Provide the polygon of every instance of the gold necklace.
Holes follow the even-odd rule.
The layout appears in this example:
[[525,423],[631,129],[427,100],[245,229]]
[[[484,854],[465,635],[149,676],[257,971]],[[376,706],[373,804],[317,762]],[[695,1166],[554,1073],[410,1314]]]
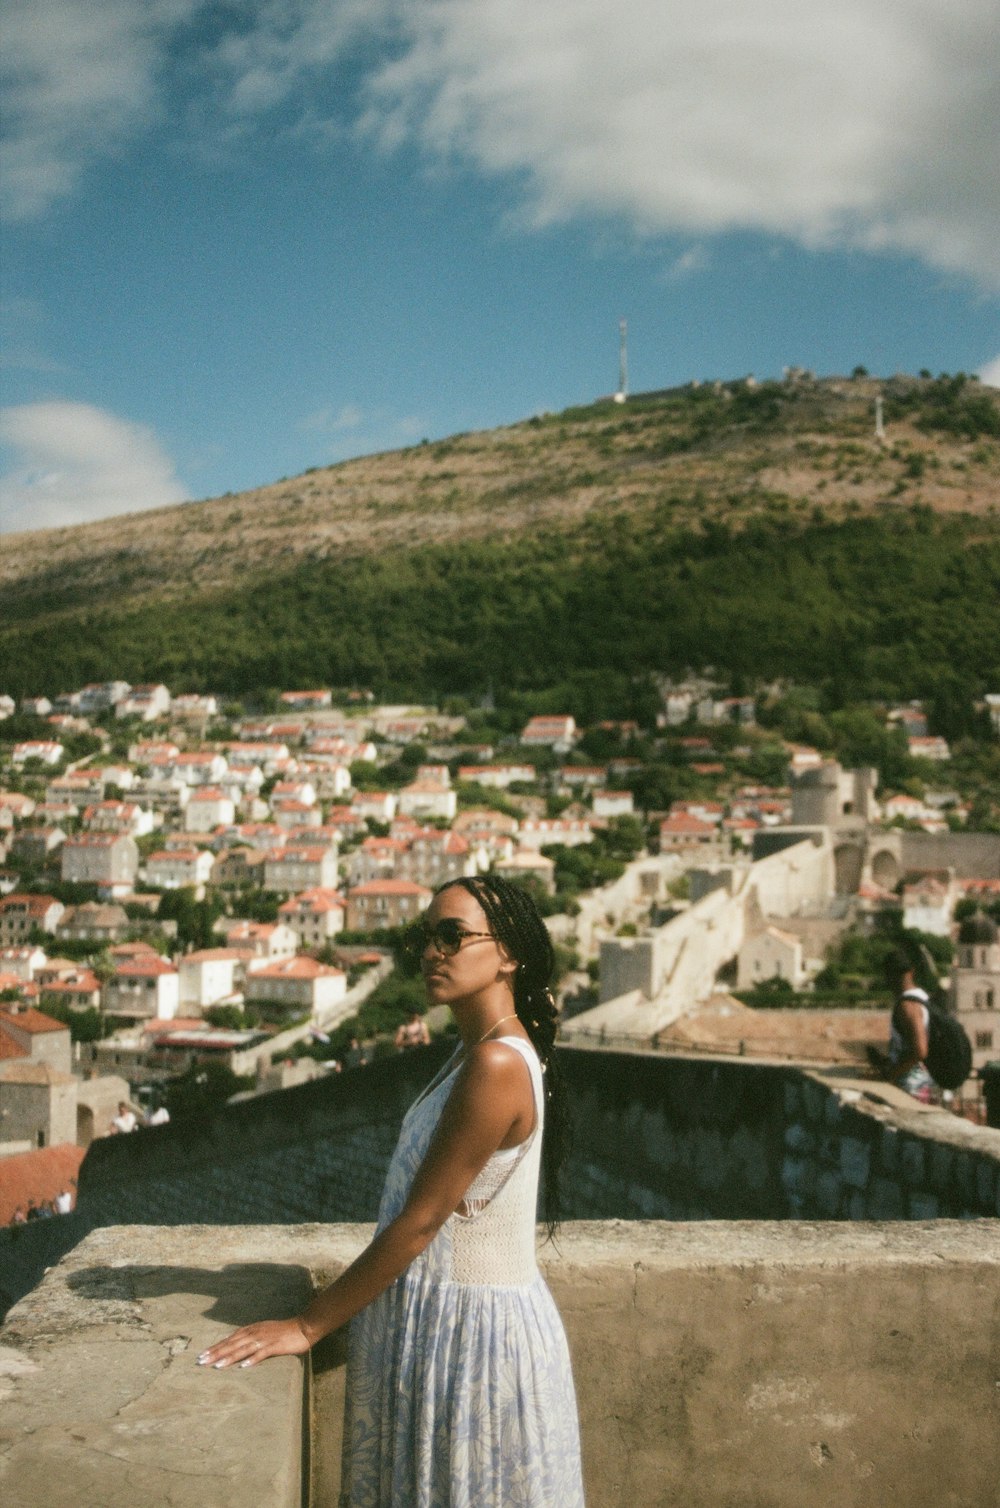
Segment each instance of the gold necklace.
[[513,1019],[517,1019],[517,1013],[515,1012],[507,1015],[494,1022],[477,1042],[472,1045],[477,1046],[487,1039],[496,1028],[508,1020]]

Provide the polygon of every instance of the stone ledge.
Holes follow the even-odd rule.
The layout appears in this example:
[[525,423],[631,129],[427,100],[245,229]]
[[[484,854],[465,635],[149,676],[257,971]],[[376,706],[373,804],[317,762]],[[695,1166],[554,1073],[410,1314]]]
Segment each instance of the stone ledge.
[[[570,1222],[538,1253],[567,1325],[579,1394],[589,1501],[606,1508],[684,1501],[686,1508],[731,1508],[735,1502],[778,1508],[881,1508],[892,1500],[914,1508],[982,1508],[1000,1475],[996,1338],[1000,1324],[1000,1224],[986,1221],[889,1224],[766,1222]],[[297,1309],[311,1289],[341,1272],[370,1235],[371,1227],[309,1225],[268,1227],[112,1227],[94,1231],[12,1310],[0,1341],[0,1498],[12,1508],[135,1508],[138,1502],[182,1508],[301,1508],[304,1368],[292,1358],[242,1372],[218,1374],[195,1366],[197,1352],[238,1322]],[[334,1508],[343,1353],[333,1347],[315,1362],[315,1508]]]
[[225,1379],[194,1364],[199,1351],[233,1327],[262,1313],[294,1313],[312,1290],[308,1271],[295,1256],[295,1228],[218,1230],[210,1228],[109,1227],[93,1232],[12,1309],[0,1338],[0,1498],[11,1508],[136,1508],[137,1503],[225,1508],[234,1503],[301,1508],[303,1473],[303,1367],[293,1358]]

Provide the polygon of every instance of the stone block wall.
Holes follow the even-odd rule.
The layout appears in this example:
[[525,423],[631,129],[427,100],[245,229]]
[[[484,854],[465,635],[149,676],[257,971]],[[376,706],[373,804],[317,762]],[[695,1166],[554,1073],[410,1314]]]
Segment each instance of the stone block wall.
[[384,1174],[405,1110],[433,1074],[448,1048],[437,1046],[228,1106],[206,1121],[145,1130],[132,1136],[105,1138],[93,1143],[79,1173],[78,1209],[98,1225],[141,1223],[157,1224],[295,1222],[302,1220],[368,1221],[375,1218]]
[[686,1058],[653,1054],[566,1049],[562,1057],[577,1121],[574,1151],[565,1171],[564,1205],[568,1219],[724,1219],[897,1220],[1000,1216],[1000,1132],[972,1125],[946,1111],[923,1106],[890,1086],[816,1071],[730,1059]]
[[782,1218],[790,1211],[781,1180],[784,1104],[782,1071],[732,1060],[689,1059],[646,1053],[565,1049],[561,1061],[575,1120],[574,1145],[563,1177],[563,1202],[567,1219],[664,1219],[673,1220]]
[[836,1081],[804,1074],[785,1078],[785,1126],[781,1178],[791,1217],[880,1221],[1000,1216],[1000,1132],[974,1126],[945,1111],[925,1108],[890,1090],[882,1100],[855,1088],[837,1089]]
[[[918,1220],[1000,1216],[1000,1131],[973,1126],[944,1111],[925,1108],[888,1086],[760,1062],[566,1047],[559,1054],[576,1123],[574,1147],[563,1173],[563,1217],[567,1220]],[[450,1047],[445,1043],[228,1107],[206,1121],[96,1140],[82,1165],[74,1225],[79,1237],[95,1227],[123,1224],[177,1225],[371,1221],[375,1219],[384,1173],[406,1108],[434,1074]],[[60,1221],[37,1222],[28,1241],[13,1228],[0,1232],[0,1297],[5,1305],[23,1295],[64,1251]]]

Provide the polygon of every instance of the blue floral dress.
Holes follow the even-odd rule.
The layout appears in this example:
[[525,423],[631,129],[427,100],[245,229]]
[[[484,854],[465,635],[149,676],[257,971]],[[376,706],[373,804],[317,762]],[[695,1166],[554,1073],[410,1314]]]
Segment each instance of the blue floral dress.
[[[576,1402],[565,1335],[555,1304],[535,1264],[535,1226],[543,1109],[542,1074],[534,1049],[520,1038],[500,1038],[521,1053],[530,1071],[536,1110],[536,1127],[520,1147],[497,1151],[466,1193],[466,1216],[455,1212],[402,1276],[355,1318],[351,1325],[345,1419],[342,1508],[582,1508],[583,1496]],[[401,1211],[461,1064],[456,1054],[407,1113],[387,1175],[379,1216],[380,1231]]]

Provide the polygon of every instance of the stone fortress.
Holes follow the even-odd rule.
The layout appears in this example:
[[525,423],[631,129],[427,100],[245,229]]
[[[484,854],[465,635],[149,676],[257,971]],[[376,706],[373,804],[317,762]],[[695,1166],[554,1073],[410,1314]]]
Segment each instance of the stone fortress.
[[[735,961],[740,988],[777,975],[799,988],[808,976],[807,958],[818,968],[827,944],[848,924],[862,919],[867,894],[884,900],[908,873],[942,872],[955,880],[1000,880],[1000,835],[886,830],[875,826],[876,770],[844,771],[835,761],[826,761],[793,780],[791,821],[755,833],[752,853],[744,860],[725,859],[688,869],[691,902],[659,925],[640,925],[635,936],[613,935],[621,923],[643,915],[680,865],[676,859],[637,861],[617,887],[609,887],[590,908],[600,910],[600,1003],[566,1022],[564,1040],[642,1044],[683,1034],[670,1032],[720,992],[720,978]],[[1000,950],[993,921],[983,916],[975,922],[984,937],[973,960],[968,944],[960,940],[949,1000],[977,1048],[976,1067],[1000,1055]],[[585,915],[576,926],[585,952],[595,917]],[[724,1008],[739,1012],[738,1002]]]
[[[576,1108],[577,1134],[565,1181],[565,1226],[540,1256],[567,1323],[579,1391],[589,1502],[602,1505],[815,1508],[989,1508],[1000,1476],[1000,1131],[973,1125],[838,1066],[824,1067],[723,1053],[648,1050],[718,992],[719,974],[774,929],[794,939],[847,916],[863,888],[923,867],[1000,878],[1000,839],[871,830],[872,777],[825,766],[796,784],[791,823],[762,833],[752,862],[706,864],[693,871],[689,904],[629,937],[614,932],[666,900],[675,860],[643,860],[583,907],[576,925],[601,952],[601,1001],[567,1021],[561,1059]],[[13,1505],[148,1502],[336,1505],[344,1353],[334,1338],[305,1364],[291,1358],[233,1378],[207,1375],[192,1364],[199,1348],[241,1321],[294,1309],[349,1261],[368,1235],[384,1168],[404,1109],[441,1060],[442,1044],[228,1107],[206,1122],[95,1142],[82,1167],[75,1213],[0,1236],[4,1292],[14,1302],[0,1346],[0,1390],[5,1410],[0,1492]],[[962,931],[952,987],[956,1008],[989,1013],[1000,998],[997,930],[977,920]]]

